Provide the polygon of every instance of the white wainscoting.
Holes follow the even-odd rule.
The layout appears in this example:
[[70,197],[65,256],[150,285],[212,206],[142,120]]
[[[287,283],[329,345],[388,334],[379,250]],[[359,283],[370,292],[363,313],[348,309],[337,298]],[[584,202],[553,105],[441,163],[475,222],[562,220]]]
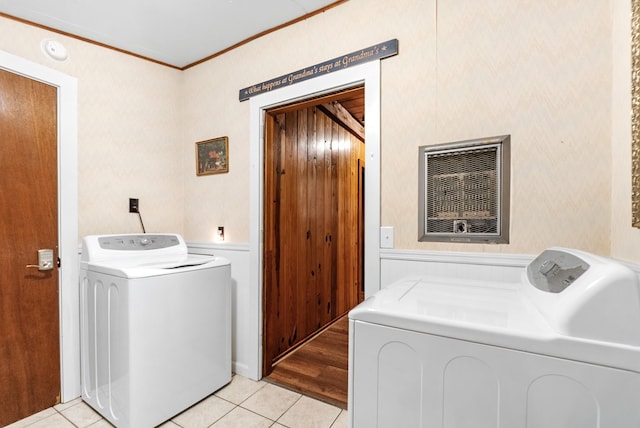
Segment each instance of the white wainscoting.
[[[467,279],[473,282],[478,281],[509,282],[519,281],[524,273],[524,269],[538,254],[527,255],[517,254],[489,253],[473,253],[407,250],[380,249],[381,265],[381,289],[400,279],[409,276],[422,276]],[[640,284],[640,265],[620,260],[616,260],[636,272]]]
[[259,327],[260,315],[250,310],[249,256],[249,244],[215,243],[204,243],[188,242],[189,253],[213,255],[223,257],[229,260],[231,264],[232,294],[232,365],[234,373],[251,378],[255,378],[255,370],[260,364],[258,353],[260,344],[254,343],[255,329]]
[[[379,253],[380,261],[380,286],[383,288],[406,276],[428,276],[434,278],[453,278],[468,280],[472,283],[483,281],[492,281],[496,283],[512,283],[520,280],[526,267],[538,254],[525,255],[514,254],[405,250],[381,249]],[[250,285],[250,261],[249,244],[215,243],[192,243],[187,243],[190,253],[211,254],[227,258],[231,263],[232,289],[232,332],[232,346],[233,372],[256,380],[258,370],[261,364],[259,351],[261,344],[255,342],[255,337],[261,337],[261,314],[256,312],[251,306],[251,292],[257,288]],[[637,273],[640,280],[640,266],[622,262]],[[260,331],[259,335],[256,334],[256,328]]]
[[496,254],[488,253],[469,253],[430,251],[406,250],[380,250],[381,264],[381,279],[380,283],[382,288],[404,277],[411,276],[428,276],[434,278],[442,277],[447,278],[467,279],[473,282],[478,281],[511,282],[519,280],[527,264],[532,261],[535,255]]
[[[380,250],[380,285],[384,287],[401,278],[411,276],[453,277],[476,281],[487,280],[511,282],[519,280],[525,266],[533,259],[535,255],[494,254],[403,250]],[[261,330],[261,314],[255,312],[251,306],[250,263],[249,244],[213,243],[187,242],[190,253],[217,255],[229,259],[231,263],[232,289],[233,348],[232,352],[233,368],[235,373],[254,379],[261,364],[259,357],[261,343],[255,343],[255,336],[262,337],[261,333],[256,335],[255,329]]]

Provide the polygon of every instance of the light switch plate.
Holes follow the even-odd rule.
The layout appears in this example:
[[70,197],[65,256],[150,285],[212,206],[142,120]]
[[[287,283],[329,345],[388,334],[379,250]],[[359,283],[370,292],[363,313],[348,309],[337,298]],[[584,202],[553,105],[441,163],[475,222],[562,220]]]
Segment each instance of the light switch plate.
[[381,235],[380,236],[380,248],[394,248],[394,228],[391,226],[384,226],[380,228]]

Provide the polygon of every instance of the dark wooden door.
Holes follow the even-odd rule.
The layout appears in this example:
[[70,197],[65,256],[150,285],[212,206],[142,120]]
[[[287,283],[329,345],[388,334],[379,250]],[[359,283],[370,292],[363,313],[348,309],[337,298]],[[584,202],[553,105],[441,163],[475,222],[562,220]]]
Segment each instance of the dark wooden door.
[[[57,88],[6,71],[0,70],[0,427],[16,421],[60,402],[60,377],[58,270],[56,266],[58,237],[57,174]],[[44,271],[26,266],[37,263],[37,249],[54,249],[54,270]]]
[[268,375],[274,362],[320,329],[344,314],[360,301],[362,284],[362,195],[361,176],[364,165],[364,142],[339,123],[329,112],[316,105],[297,109],[282,109],[267,115],[265,128],[264,287],[264,351],[263,375]]

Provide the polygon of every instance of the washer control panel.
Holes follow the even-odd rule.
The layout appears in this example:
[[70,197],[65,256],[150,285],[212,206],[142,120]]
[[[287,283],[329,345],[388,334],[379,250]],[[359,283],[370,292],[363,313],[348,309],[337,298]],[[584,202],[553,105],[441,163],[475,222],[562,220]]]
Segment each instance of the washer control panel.
[[138,251],[153,250],[172,247],[180,245],[180,239],[175,235],[158,235],[145,234],[141,235],[115,235],[105,236],[98,238],[98,242],[101,249],[109,250]]
[[575,255],[570,253],[558,250],[545,250],[528,265],[527,270],[527,275],[530,283],[540,290],[553,293],[560,293],[572,284],[590,268],[589,264]]

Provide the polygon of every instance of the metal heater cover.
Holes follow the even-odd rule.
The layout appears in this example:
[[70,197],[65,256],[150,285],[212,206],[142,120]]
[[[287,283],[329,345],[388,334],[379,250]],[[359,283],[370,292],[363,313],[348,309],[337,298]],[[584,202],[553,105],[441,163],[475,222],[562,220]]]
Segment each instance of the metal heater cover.
[[461,242],[468,243],[508,243],[509,233],[510,155],[510,135],[462,141],[430,146],[419,147],[420,168],[419,179],[419,241]]

